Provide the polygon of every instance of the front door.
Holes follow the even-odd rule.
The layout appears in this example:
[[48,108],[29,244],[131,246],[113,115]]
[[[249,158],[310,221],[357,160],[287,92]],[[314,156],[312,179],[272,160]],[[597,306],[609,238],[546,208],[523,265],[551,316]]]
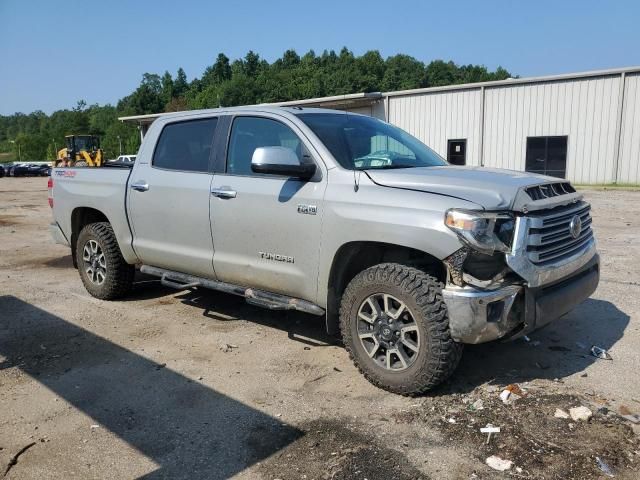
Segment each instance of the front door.
[[526,147],[526,161],[525,168],[527,172],[535,173],[562,178],[566,178],[567,142],[567,136],[549,136],[547,137],[528,137]]
[[225,172],[214,174],[211,199],[212,233],[215,244],[214,265],[218,279],[235,284],[252,287],[314,301],[316,294],[323,197],[326,185],[326,173],[319,168],[314,178],[307,181],[282,176],[254,174],[251,169],[251,159],[256,147],[279,146],[294,150],[302,162],[314,161],[293,124],[279,116],[235,116],[232,122],[227,151]]
[[162,129],[152,158],[137,158],[142,163],[134,168],[129,184],[129,214],[134,236],[133,246],[140,259],[145,264],[206,277],[215,278],[212,263],[213,248],[209,211],[209,199],[211,183],[213,176],[209,171],[210,156],[217,118],[202,119],[169,123]]

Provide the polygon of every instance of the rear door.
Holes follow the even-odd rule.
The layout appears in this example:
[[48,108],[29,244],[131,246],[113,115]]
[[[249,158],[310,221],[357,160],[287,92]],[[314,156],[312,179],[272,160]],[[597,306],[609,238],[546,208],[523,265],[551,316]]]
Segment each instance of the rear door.
[[152,154],[139,156],[131,176],[128,194],[130,219],[134,235],[133,246],[142,262],[149,265],[211,278],[215,278],[212,262],[213,248],[209,211],[209,197],[212,178],[211,168],[213,144],[218,118],[212,117],[167,123],[160,132]]
[[[326,186],[326,173],[321,162],[313,158],[310,147],[297,127],[287,119],[276,115],[236,115],[232,120],[227,147],[226,161],[221,172],[216,171],[212,185],[211,208],[213,236],[215,242],[214,265],[219,280],[314,301],[316,295],[321,227],[323,214],[322,202]],[[256,147],[278,146],[293,149],[301,161],[316,163],[318,169],[314,178],[308,181],[276,175],[260,175],[251,171],[251,159]]]

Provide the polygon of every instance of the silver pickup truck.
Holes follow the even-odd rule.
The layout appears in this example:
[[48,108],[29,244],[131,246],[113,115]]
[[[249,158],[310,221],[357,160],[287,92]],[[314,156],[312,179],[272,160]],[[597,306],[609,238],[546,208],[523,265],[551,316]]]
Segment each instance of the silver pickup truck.
[[133,166],[118,165],[101,168],[56,168],[51,175],[49,200],[53,208],[52,235],[57,242],[70,246],[81,279],[90,294],[105,301],[121,297],[131,290],[136,266],[176,289],[204,287],[242,296],[251,304],[275,310],[296,310],[325,317],[327,331],[340,335],[357,368],[375,385],[400,394],[417,395],[441,383],[456,369],[464,345],[521,337],[570,311],[596,289],[599,279],[599,265],[588,202],[565,180],[512,171],[452,166],[418,140],[398,128],[375,118],[330,110],[269,107],[244,107],[168,114],[157,119],[147,133]]

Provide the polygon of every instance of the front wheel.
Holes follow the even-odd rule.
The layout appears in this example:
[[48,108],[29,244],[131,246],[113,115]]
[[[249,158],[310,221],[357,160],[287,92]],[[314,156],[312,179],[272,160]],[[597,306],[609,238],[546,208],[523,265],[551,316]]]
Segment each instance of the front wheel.
[[87,291],[93,296],[100,299],[111,300],[124,296],[131,289],[135,272],[135,266],[126,263],[118,246],[114,232],[110,224],[106,222],[101,222],[86,225],[80,233],[76,245],[76,259],[81,279]]
[[372,384],[391,392],[406,395],[417,395],[425,392],[440,384],[450,376],[458,365],[462,352],[462,345],[454,341],[450,335],[447,310],[441,295],[442,284],[433,277],[420,270],[398,264],[389,263],[374,266],[358,274],[349,284],[341,298],[340,323],[344,344],[356,366]]

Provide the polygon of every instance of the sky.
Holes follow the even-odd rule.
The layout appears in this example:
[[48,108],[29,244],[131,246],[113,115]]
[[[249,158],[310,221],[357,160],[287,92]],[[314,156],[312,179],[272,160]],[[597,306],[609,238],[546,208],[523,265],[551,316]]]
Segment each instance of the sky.
[[640,65],[640,0],[543,0],[527,1],[507,0],[391,1],[327,0],[308,2],[301,0],[246,0],[240,1],[170,0],[0,0],[0,114],[41,110],[47,113],[63,108],[72,108],[80,98],[88,103],[113,104],[136,88],[145,72],[162,74],[166,69],[173,74],[182,66],[190,80],[201,75],[205,67],[213,63],[218,53],[223,52],[234,61],[252,50],[271,62],[288,49],[294,49],[301,55],[312,48],[318,55],[325,49],[339,51],[344,45],[358,55],[370,50],[379,50],[383,57],[405,52],[426,63],[435,59],[452,60],[459,64],[483,64],[492,70],[501,65],[513,74],[525,77]]

